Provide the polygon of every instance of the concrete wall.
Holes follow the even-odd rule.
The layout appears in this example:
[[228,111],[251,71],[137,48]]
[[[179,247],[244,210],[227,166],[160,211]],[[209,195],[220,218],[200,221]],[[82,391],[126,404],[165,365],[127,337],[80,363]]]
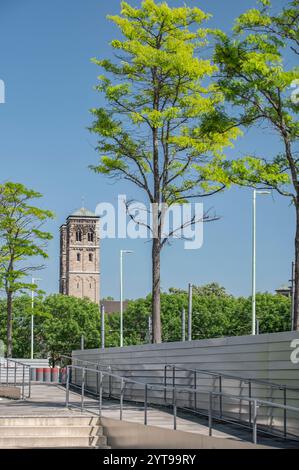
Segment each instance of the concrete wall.
[[[298,388],[298,391],[294,390],[287,391],[287,404],[299,407],[299,332],[286,332],[253,336],[247,336],[211,339],[187,342],[164,343],[159,345],[145,345],[120,348],[110,348],[103,351],[98,349],[79,351],[73,351],[73,357],[93,361],[98,361],[102,364],[111,366],[115,373],[128,377],[143,383],[163,384],[164,366],[168,364],[175,364],[180,367],[197,368],[249,378],[261,379]],[[197,373],[196,386],[204,391],[196,396],[196,408],[207,409],[208,403],[208,396],[205,391],[219,391],[219,378]],[[260,385],[253,386],[252,393],[253,397],[273,400],[277,403],[283,403],[283,394],[282,390],[272,389]],[[248,385],[237,379],[224,379],[222,385],[222,391],[240,396],[248,396]],[[248,407],[246,403],[223,399],[223,409],[228,414],[237,414],[245,418],[248,414]],[[260,417],[260,422],[278,425],[282,425],[283,411],[275,411],[264,408],[259,411]],[[128,384],[126,387],[125,398],[143,402],[144,386]],[[177,372],[176,385],[180,385],[190,387],[194,386],[194,376],[192,372]],[[181,406],[193,407],[195,403],[195,397],[193,393],[179,393],[179,402]],[[299,416],[293,413],[288,412],[288,426],[299,433]],[[160,391],[154,390],[149,393],[149,400],[156,403],[163,403],[163,396]],[[96,391],[96,374],[90,372],[87,376],[88,387]],[[112,386],[114,395],[119,395],[119,382],[113,379]],[[73,378],[79,385],[80,381],[80,372]],[[215,409],[219,408],[219,400],[215,398],[214,405]],[[172,385],[172,379],[170,371],[167,384]],[[171,403],[171,393],[169,392],[166,398]],[[108,382],[105,378],[106,388]]]
[[107,438],[108,444],[113,449],[264,449],[270,448],[262,445],[255,445],[248,442],[225,438],[211,437],[199,434],[188,432],[184,432],[177,430],[164,429],[153,426],[146,426],[141,424],[107,418],[101,418],[101,424],[104,429],[104,434]]

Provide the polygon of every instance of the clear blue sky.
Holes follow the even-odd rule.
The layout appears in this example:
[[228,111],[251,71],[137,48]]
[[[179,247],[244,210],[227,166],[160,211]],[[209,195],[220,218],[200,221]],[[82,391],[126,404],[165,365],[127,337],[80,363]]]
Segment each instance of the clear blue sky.
[[[49,293],[58,291],[59,259],[59,227],[69,213],[81,205],[81,197],[85,196],[86,206],[93,210],[100,200],[116,203],[117,193],[126,193],[129,198],[139,198],[135,187],[124,183],[112,184],[103,177],[95,175],[86,167],[96,161],[95,140],[85,128],[92,122],[88,110],[101,102],[93,88],[100,70],[88,60],[94,56],[104,57],[110,54],[108,43],[116,34],[114,26],[106,20],[106,15],[119,12],[119,0],[0,0],[0,78],[6,83],[6,104],[0,104],[0,141],[1,181],[10,180],[22,182],[44,194],[42,205],[53,210],[57,218],[46,227],[55,235],[49,246],[48,266],[40,275],[43,279],[41,287]],[[205,210],[212,206],[222,219],[205,226],[203,247],[197,251],[186,251],[178,240],[166,248],[162,256],[162,288],[166,291],[170,286],[185,287],[189,282],[200,284],[216,281],[224,285],[232,294],[249,296],[251,277],[251,190],[234,189],[205,201]],[[275,194],[273,197],[260,197],[258,201],[257,222],[257,290],[272,291],[289,279],[293,253],[294,211],[287,200]],[[118,296],[119,249],[132,249],[136,252],[126,259],[125,296],[132,298],[146,295],[150,290],[150,244],[143,241],[104,240],[101,246],[102,295]],[[215,16],[210,24],[228,30],[234,18],[246,9],[255,5],[255,0],[202,0],[198,1],[184,0],[189,5],[197,5]],[[274,136],[264,131],[251,131],[238,142],[234,153],[243,154],[247,152],[272,155],[280,149]],[[182,5],[182,1],[170,0],[169,5]],[[274,0],[277,8],[286,2]]]

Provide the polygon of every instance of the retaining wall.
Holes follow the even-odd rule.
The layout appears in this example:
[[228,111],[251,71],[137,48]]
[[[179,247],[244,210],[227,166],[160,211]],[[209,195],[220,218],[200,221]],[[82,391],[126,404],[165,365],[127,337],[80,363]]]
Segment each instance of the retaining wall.
[[[99,362],[103,365],[111,365],[112,371],[125,377],[129,377],[139,382],[164,385],[164,366],[174,364],[179,367],[197,368],[245,378],[260,379],[298,388],[298,390],[287,390],[286,395],[287,404],[299,407],[299,331],[279,333],[211,339],[186,342],[178,342],[114,348],[73,351],[73,358]],[[178,402],[182,406],[208,409],[208,396],[206,392],[219,390],[219,377],[196,373],[196,387],[201,389],[201,393],[182,392],[178,394]],[[280,404],[284,403],[284,390],[252,384],[252,397],[273,401]],[[249,395],[249,384],[237,378],[222,379],[222,392],[245,397]],[[249,414],[248,405],[245,400],[241,402],[223,398],[222,404],[223,410],[227,415],[238,415],[247,419]],[[265,407],[259,411],[259,422],[282,427],[284,416],[283,410],[275,410]],[[182,387],[195,387],[194,372],[176,371],[175,384]],[[144,393],[144,385],[126,384],[125,399],[143,401]],[[171,403],[172,393],[168,392],[165,398],[160,390],[150,390],[149,400],[156,403]],[[299,415],[294,412],[287,412],[288,429],[299,435]],[[88,388],[97,391],[98,387],[96,373],[88,372],[86,378]],[[120,382],[114,379],[112,383],[112,393],[119,395]],[[79,385],[81,381],[80,371],[73,375],[73,380]],[[219,411],[221,401],[215,396],[213,406]],[[172,373],[169,369],[167,379],[168,386],[173,383]],[[104,386],[108,388],[107,376],[104,380]]]

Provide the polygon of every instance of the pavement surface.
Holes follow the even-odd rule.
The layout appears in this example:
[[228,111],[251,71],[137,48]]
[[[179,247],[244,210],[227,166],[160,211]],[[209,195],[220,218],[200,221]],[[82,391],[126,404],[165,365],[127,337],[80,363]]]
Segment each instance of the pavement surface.
[[[81,396],[77,393],[70,391],[69,400],[69,407],[65,406],[66,391],[64,387],[60,385],[50,384],[33,384],[31,390],[31,397],[23,401],[19,400],[9,400],[4,398],[0,399],[0,417],[7,416],[49,416],[60,415],[67,416],[98,414],[99,412],[99,405],[97,400],[91,397],[85,397],[84,402],[84,411],[81,411]],[[209,434],[207,419],[204,417],[199,417],[183,412],[179,412],[177,419],[177,430],[207,435]],[[213,423],[213,436],[226,439],[245,440],[251,440],[251,433],[243,428],[221,423]],[[161,428],[173,429],[173,417],[172,413],[160,408],[148,406],[148,413],[147,424],[153,426],[157,426]],[[143,405],[135,404],[124,402],[122,420],[132,422],[143,424],[144,420],[144,410]],[[102,410],[102,416],[114,419],[120,419],[120,408],[119,401],[113,400],[103,399]],[[272,445],[275,447],[285,447],[282,440],[270,441],[267,437],[259,436],[259,443],[265,445]],[[298,448],[299,444],[295,443],[287,446]]]

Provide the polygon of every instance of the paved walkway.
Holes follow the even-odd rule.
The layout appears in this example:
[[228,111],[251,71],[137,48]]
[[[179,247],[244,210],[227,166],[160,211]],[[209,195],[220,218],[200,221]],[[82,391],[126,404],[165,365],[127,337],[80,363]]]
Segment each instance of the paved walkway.
[[[70,407],[66,409],[65,402],[65,388],[59,385],[49,384],[32,384],[31,398],[21,401],[0,399],[0,417],[7,416],[17,416],[74,415],[90,415],[90,413],[94,413],[98,414],[98,401],[92,398],[85,397],[84,403],[85,409],[82,414],[80,407],[81,403],[81,396],[70,391]],[[177,430],[205,435],[208,435],[207,419],[193,416],[180,412],[177,418]],[[231,426],[227,424],[222,424],[214,423],[213,430],[213,436],[215,437],[239,440],[250,440],[250,433],[244,429]],[[171,413],[161,409],[148,406],[148,419],[147,424],[153,426],[157,426],[162,428],[173,429],[173,417]],[[123,413],[122,420],[143,424],[144,420],[144,412],[143,405],[133,404],[124,402]],[[120,419],[120,413],[119,402],[116,400],[109,400],[103,399],[102,416],[107,418]],[[269,439],[259,439],[260,443],[269,445]]]
[[[80,412],[81,398],[77,393],[70,392],[70,408],[65,408],[65,391],[64,387],[58,385],[34,384],[31,391],[31,397],[23,401],[0,399],[0,416],[52,415],[68,415]],[[173,415],[165,411],[148,406],[148,425],[157,426],[170,429],[173,429]],[[126,403],[124,403],[122,420],[144,424],[144,410],[142,405]],[[179,416],[177,419],[177,429],[183,431],[203,434],[208,435],[207,421],[205,419],[203,423],[197,422],[193,422],[183,417]],[[109,400],[103,399],[102,414],[106,418],[120,419],[120,413],[119,402],[115,400]],[[84,414],[94,413],[98,414],[98,404],[97,400],[85,396],[84,404],[85,408]],[[232,436],[223,430],[216,429],[213,434],[215,437],[232,438]]]

